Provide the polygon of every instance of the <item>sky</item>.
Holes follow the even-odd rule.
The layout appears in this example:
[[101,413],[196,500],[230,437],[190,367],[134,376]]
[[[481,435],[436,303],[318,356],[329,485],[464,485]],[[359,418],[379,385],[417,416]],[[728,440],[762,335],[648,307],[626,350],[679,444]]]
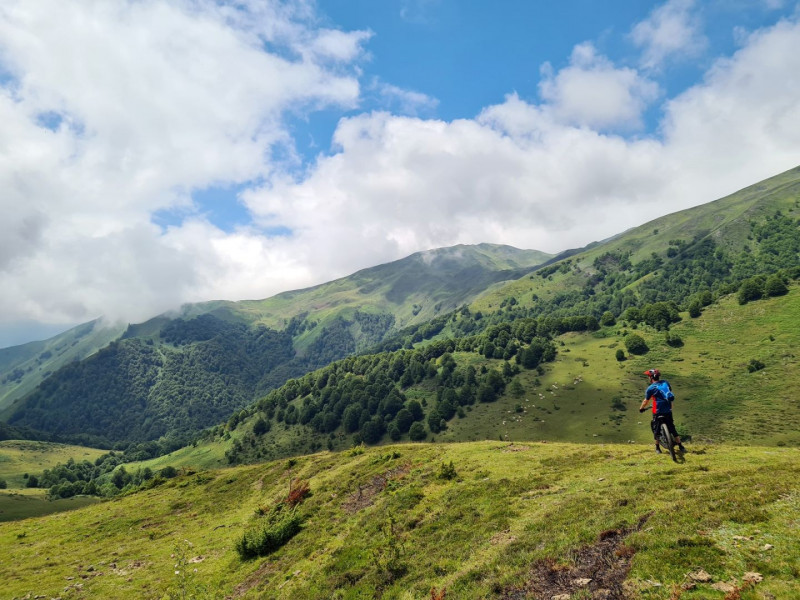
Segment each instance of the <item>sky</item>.
[[188,302],[261,298],[331,280],[429,248],[489,242],[554,253],[608,237],[662,215],[710,201],[800,164],[800,7],[790,0],[546,1],[536,0],[330,0],[282,2],[271,0],[4,0],[0,6],[0,347],[46,337],[71,325],[102,317],[111,321],[138,322]]

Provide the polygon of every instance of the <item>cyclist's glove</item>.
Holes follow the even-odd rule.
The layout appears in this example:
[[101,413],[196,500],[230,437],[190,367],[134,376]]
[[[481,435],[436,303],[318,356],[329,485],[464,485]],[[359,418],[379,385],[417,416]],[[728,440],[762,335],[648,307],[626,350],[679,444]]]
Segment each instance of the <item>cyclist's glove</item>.
[[641,413],[645,412],[646,408],[640,408],[639,411]]

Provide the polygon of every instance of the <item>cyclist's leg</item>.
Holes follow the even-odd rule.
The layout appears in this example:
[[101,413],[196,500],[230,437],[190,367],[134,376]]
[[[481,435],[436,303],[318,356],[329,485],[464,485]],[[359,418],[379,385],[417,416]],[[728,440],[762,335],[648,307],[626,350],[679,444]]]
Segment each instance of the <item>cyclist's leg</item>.
[[655,445],[655,450],[657,453],[661,453],[660,445],[659,440],[659,435],[660,421],[654,413],[651,423],[651,429],[654,437]]

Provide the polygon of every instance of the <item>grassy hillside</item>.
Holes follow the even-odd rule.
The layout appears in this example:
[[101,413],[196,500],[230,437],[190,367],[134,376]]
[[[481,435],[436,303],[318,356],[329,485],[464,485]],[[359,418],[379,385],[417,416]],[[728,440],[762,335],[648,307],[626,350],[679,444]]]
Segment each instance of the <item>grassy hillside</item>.
[[0,521],[16,520],[79,508],[97,502],[97,498],[85,497],[64,499],[56,501],[47,501],[46,490],[26,487],[28,474],[38,476],[44,470],[66,462],[70,459],[92,461],[103,452],[89,448],[40,442],[20,441],[1,441],[0,446],[0,481],[6,481],[7,489],[0,489]]
[[26,481],[22,475],[27,474],[39,474],[45,469],[51,468],[70,459],[78,461],[83,460],[93,461],[105,451],[91,448],[42,442],[18,441],[0,441],[0,479],[5,480],[10,488],[25,488]]
[[[0,573],[4,597],[202,598],[349,599],[375,597],[409,599],[448,598],[550,598],[562,593],[571,599],[607,596],[651,599],[800,598],[800,504],[794,482],[800,473],[798,449],[696,445],[680,466],[640,445],[594,445],[484,442],[459,444],[409,445],[322,454],[258,465],[186,474],[149,490],[70,512],[0,525]],[[234,548],[244,532],[304,482],[312,493],[294,509],[303,524],[298,534],[268,556],[243,560]]]

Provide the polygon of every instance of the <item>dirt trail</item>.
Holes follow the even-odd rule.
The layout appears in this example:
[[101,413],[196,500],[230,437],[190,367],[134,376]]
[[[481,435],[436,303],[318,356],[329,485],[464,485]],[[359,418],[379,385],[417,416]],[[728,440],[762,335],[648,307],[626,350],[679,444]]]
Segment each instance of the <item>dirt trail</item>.
[[625,590],[625,583],[635,551],[624,543],[625,538],[632,533],[641,529],[650,515],[646,515],[634,526],[628,528],[609,530],[601,533],[596,543],[569,553],[569,564],[560,563],[554,558],[541,559],[532,565],[529,581],[523,586],[509,589],[501,596],[502,600],[540,600],[567,599],[577,592],[584,590],[589,592],[592,599],[603,600],[629,600],[631,596]]

